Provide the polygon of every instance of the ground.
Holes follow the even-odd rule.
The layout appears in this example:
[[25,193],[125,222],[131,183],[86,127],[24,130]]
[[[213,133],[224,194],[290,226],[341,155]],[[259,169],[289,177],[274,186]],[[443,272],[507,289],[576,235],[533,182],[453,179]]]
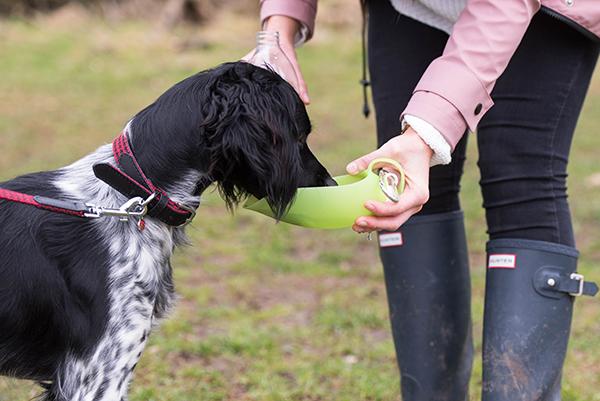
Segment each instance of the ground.
[[[131,390],[132,401],[231,400],[241,401],[316,400],[399,400],[399,382],[389,327],[383,280],[375,243],[348,230],[320,231],[292,227],[243,210],[231,217],[216,193],[208,194],[190,231],[192,246],[178,252],[174,262],[177,288],[181,298],[173,315],[154,334],[138,368]],[[0,181],[25,172],[50,169],[67,164],[111,140],[130,117],[174,83],[199,70],[243,56],[252,45],[257,21],[225,13],[206,28],[165,32],[148,23],[131,22],[112,25],[76,12],[28,21],[12,20],[0,23]],[[299,51],[312,100],[309,110],[315,128],[310,143],[323,163],[335,174],[342,174],[345,163],[375,147],[373,117],[366,121],[361,114],[359,25],[338,24],[334,20],[319,30],[314,42]],[[570,167],[570,196],[581,259],[580,271],[600,283],[600,168],[597,157],[600,140],[600,74],[593,83],[577,130]],[[564,373],[564,401],[600,401],[600,301],[587,298],[577,301],[571,342]],[[484,281],[485,226],[477,180],[475,141],[471,140],[466,174],[463,181],[462,202],[466,212],[472,270],[474,334],[477,354],[471,388],[471,400],[479,399],[481,379],[481,340]],[[32,383],[0,378],[0,401],[19,401],[33,398],[40,391]]]

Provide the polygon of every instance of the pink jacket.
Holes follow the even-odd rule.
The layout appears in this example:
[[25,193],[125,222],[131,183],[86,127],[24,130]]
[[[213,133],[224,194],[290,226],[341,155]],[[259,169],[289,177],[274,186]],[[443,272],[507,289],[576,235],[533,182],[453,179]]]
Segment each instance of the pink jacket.
[[[494,105],[490,94],[498,77],[503,73],[520,42],[534,14],[543,6],[551,12],[578,24],[596,39],[600,39],[600,0],[540,0],[515,0],[468,0],[465,8],[455,25],[442,55],[431,63],[414,90],[412,97],[402,115],[410,114],[429,122],[442,134],[453,149],[467,128],[474,132],[482,116]],[[261,21],[272,15],[285,15],[297,19],[308,28],[308,39],[313,35],[318,0],[261,0]]]

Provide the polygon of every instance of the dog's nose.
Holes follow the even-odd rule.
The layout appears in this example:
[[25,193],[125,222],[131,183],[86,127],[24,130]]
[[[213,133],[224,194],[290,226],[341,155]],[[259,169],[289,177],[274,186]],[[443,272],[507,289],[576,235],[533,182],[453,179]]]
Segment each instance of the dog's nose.
[[338,185],[336,181],[332,178],[331,177],[327,177],[325,180],[326,187],[327,186],[336,186]]

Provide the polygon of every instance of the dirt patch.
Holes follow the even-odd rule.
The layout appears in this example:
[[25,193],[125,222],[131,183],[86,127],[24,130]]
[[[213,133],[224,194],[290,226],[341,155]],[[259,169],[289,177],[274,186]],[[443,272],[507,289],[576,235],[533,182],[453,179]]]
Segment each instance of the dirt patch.
[[[185,280],[185,286],[196,287],[207,287],[211,290],[205,307],[228,306],[243,308],[253,311],[262,311],[282,306],[290,312],[273,318],[273,323],[287,325],[305,325],[310,322],[321,304],[324,297],[331,293],[357,288],[364,287],[364,280],[359,277],[320,277],[306,276],[294,273],[258,273],[250,275],[244,274],[240,282],[236,282],[235,272],[224,269],[214,274],[202,269],[195,269]],[[190,314],[198,306],[194,300],[183,297],[178,304],[180,308],[190,309]],[[371,297],[378,297],[383,295],[383,282],[380,287],[371,289],[366,296]],[[196,334],[201,336],[211,334],[211,329],[203,329]]]
[[530,382],[533,373],[528,370],[526,363],[521,354],[513,350],[511,345],[505,345],[504,349],[495,349],[488,346],[486,354],[484,364],[487,363],[495,372],[495,376],[492,382],[483,383],[483,388],[484,392],[497,393],[501,393],[508,398],[515,397],[518,395],[524,399],[539,399],[541,391],[532,386]]

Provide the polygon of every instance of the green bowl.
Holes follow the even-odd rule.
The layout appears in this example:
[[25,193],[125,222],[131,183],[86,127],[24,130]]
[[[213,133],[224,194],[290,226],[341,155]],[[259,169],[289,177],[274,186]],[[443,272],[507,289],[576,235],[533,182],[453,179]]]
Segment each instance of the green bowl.
[[[299,188],[295,198],[287,213],[280,219],[284,222],[305,227],[328,229],[347,228],[352,226],[357,217],[372,215],[370,211],[363,207],[366,200],[387,201],[391,199],[382,191],[379,173],[373,170],[383,165],[390,165],[401,175],[397,187],[398,193],[403,193],[405,180],[403,168],[393,159],[380,158],[372,161],[367,169],[354,176],[350,175],[333,177],[339,186],[315,187]],[[255,211],[273,218],[274,214],[266,200],[252,197],[246,201],[244,208]]]

